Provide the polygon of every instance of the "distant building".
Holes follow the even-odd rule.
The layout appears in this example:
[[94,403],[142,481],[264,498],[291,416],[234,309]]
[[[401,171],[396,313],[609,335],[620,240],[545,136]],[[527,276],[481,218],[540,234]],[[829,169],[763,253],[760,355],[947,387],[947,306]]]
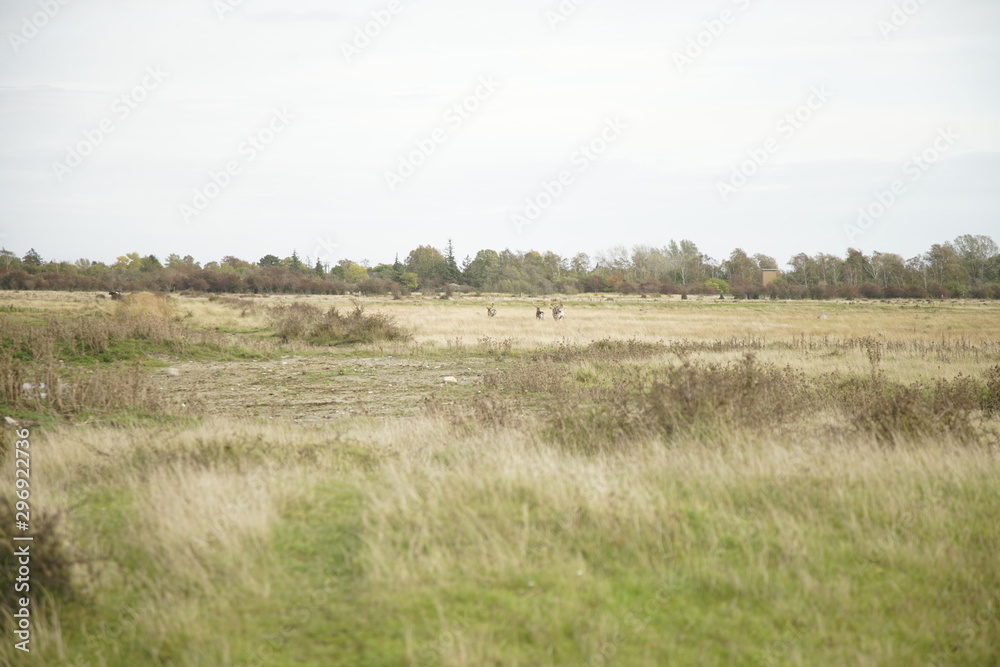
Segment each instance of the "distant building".
[[774,282],[780,274],[779,270],[775,269],[762,269],[762,283],[764,287],[768,286]]

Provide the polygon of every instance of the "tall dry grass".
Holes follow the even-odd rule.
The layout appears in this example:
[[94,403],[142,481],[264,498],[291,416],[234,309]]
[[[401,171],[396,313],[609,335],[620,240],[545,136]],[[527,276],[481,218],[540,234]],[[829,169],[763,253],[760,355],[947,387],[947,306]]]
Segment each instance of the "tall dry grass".
[[[849,334],[744,333],[726,316],[697,335],[658,337],[595,302],[592,338],[565,336],[537,348],[541,334],[459,327],[444,337],[437,304],[419,314],[403,303],[418,340],[409,350],[427,367],[485,355],[489,367],[478,384],[439,387],[406,400],[426,399],[427,416],[396,419],[354,417],[319,425],[202,415],[174,423],[46,425],[33,440],[36,509],[61,519],[56,534],[69,559],[70,585],[37,620],[37,665],[467,664],[990,664],[999,658],[1000,580],[997,574],[1000,374],[995,325],[976,336],[938,336],[949,327],[978,321],[978,313],[946,312],[939,331],[907,337],[899,313],[886,314],[892,335],[871,334],[865,314],[854,312]],[[254,304],[200,301],[189,325],[266,317]],[[706,315],[694,309],[657,313],[655,323]],[[0,497],[10,496],[11,480],[0,476]],[[0,646],[0,662],[16,659],[7,644]],[[378,355],[376,345],[351,351]]]

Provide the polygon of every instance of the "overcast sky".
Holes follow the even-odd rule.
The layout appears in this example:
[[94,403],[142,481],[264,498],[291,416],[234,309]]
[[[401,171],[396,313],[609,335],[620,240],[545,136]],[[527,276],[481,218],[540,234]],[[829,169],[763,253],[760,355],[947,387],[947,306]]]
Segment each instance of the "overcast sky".
[[508,0],[488,4],[451,0],[306,1],[302,0],[2,0],[0,21],[0,244],[20,255],[33,246],[47,259],[111,260],[124,252],[190,254],[202,262],[233,255],[253,261],[268,253],[383,262],[424,243],[442,248],[450,236],[460,259],[483,248],[552,250],[563,255],[688,238],[717,260],[738,246],[785,261],[797,251],[843,253],[848,246],[914,255],[962,233],[1000,235],[1000,4],[994,0],[842,0],[838,2],[589,0]]

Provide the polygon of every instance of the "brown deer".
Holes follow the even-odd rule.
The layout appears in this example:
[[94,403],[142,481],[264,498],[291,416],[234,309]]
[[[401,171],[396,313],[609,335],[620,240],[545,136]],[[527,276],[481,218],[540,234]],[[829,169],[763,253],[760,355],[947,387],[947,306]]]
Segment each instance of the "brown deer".
[[487,307],[487,314],[489,318],[492,318],[496,316],[497,312],[496,307],[495,309],[495,304],[491,304],[491,305]]
[[564,316],[564,310],[562,302],[552,308],[552,315],[554,321],[561,321]]
[[540,307],[536,306],[536,313],[535,315],[536,319],[540,320],[544,320],[545,314],[543,310]]

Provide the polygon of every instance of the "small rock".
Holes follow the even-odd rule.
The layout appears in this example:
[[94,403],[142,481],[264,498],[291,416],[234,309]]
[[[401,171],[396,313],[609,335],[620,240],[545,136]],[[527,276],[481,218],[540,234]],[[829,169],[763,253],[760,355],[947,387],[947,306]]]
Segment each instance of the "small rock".
[[166,368],[165,373],[169,376],[173,376],[175,377],[180,375],[180,373],[179,369],[175,368]]
[[452,383],[457,384],[458,382],[457,378],[456,378],[452,376],[447,376],[443,378],[443,382],[446,383]]

